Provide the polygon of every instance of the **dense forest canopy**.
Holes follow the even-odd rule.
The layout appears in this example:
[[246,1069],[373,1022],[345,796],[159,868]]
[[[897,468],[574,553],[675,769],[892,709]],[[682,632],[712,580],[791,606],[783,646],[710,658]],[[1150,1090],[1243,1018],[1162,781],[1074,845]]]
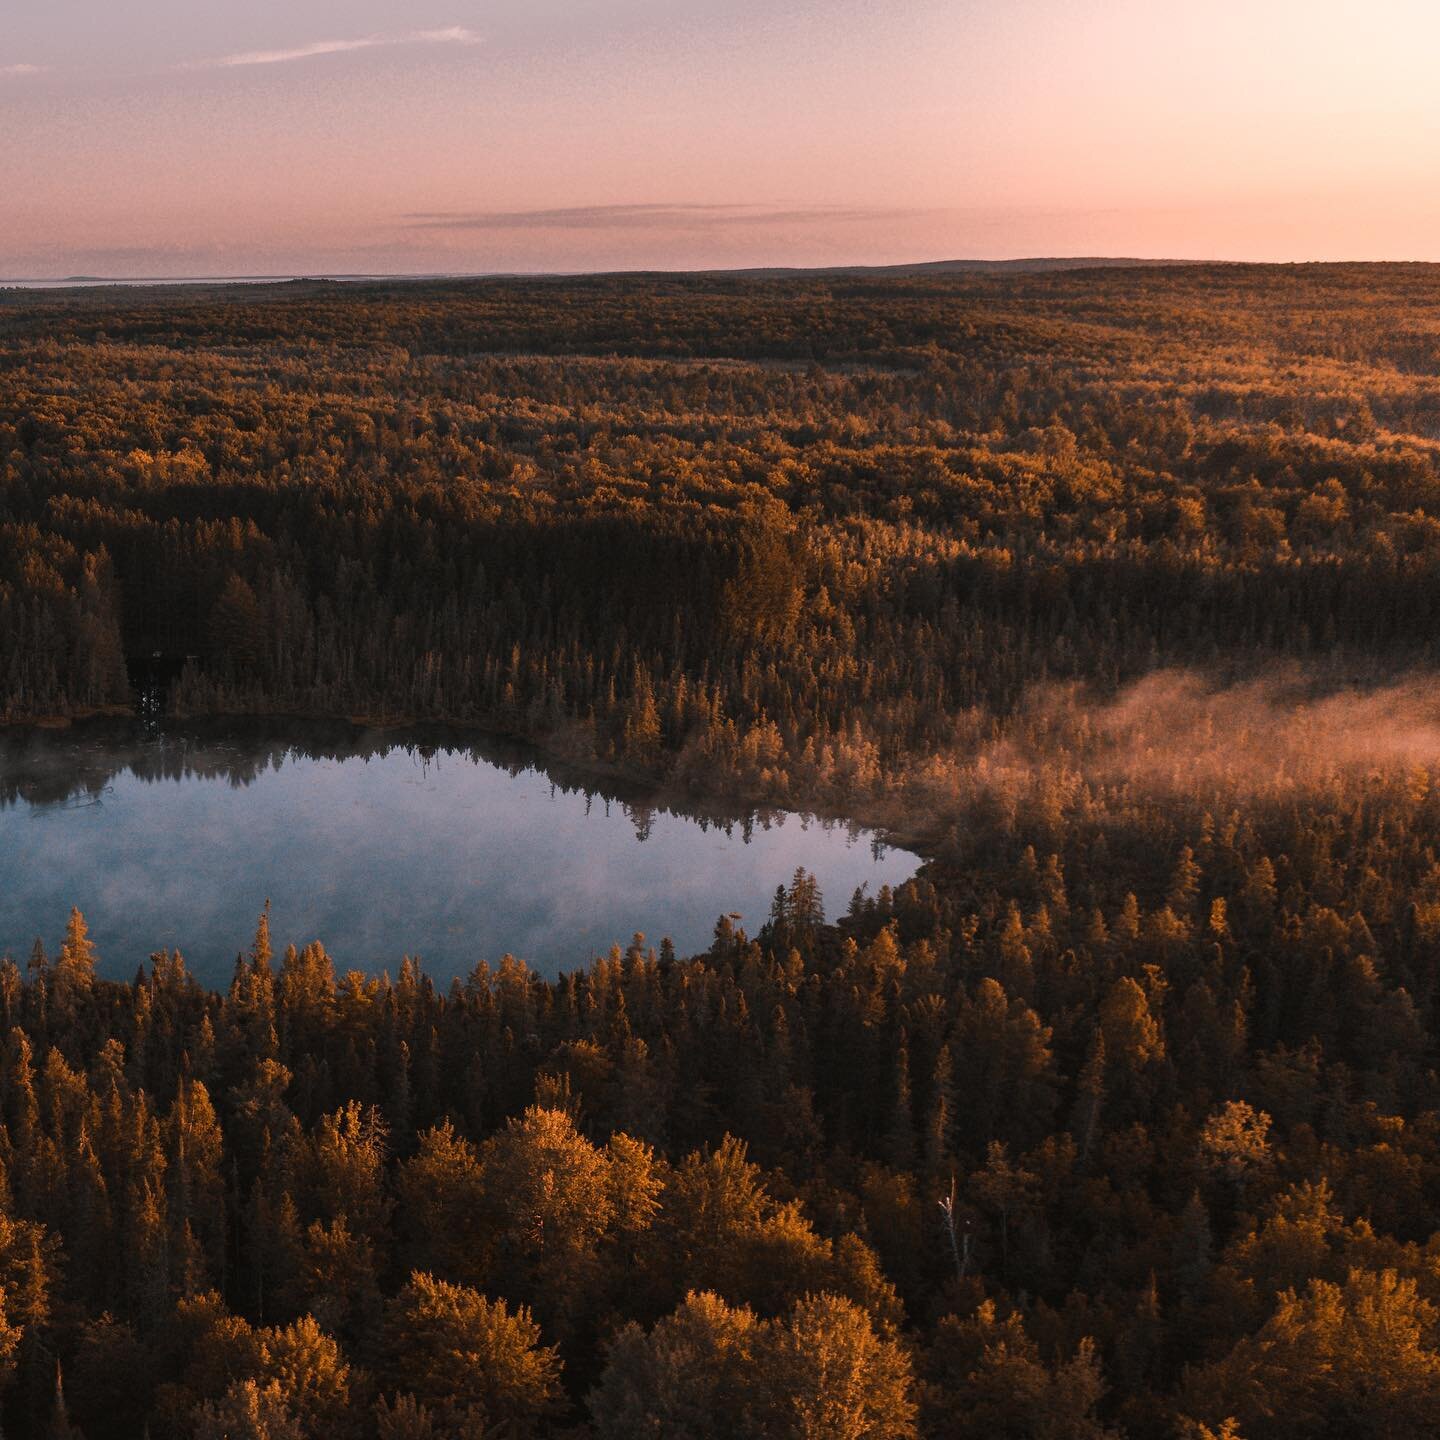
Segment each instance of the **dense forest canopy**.
[[758,935],[720,919],[710,951],[687,959],[640,944],[548,983],[508,959],[442,991],[407,961],[390,978],[348,973],[317,944],[275,955],[264,917],[225,994],[205,992],[165,953],[126,986],[103,982],[80,914],[60,950],[0,964],[0,1368],[8,1433],[195,1437],[1035,1437],[1041,1440],[1430,1435],[1440,1424],[1440,717],[1432,642],[1440,595],[1440,278],[1432,268],[1223,266],[1008,275],[665,277],[0,294],[0,714],[15,723],[102,711],[159,682],[173,710],[455,721],[532,740],[574,763],[640,783],[839,810],[926,838],[931,861],[895,893],[823,900],[806,874],[786,878]]

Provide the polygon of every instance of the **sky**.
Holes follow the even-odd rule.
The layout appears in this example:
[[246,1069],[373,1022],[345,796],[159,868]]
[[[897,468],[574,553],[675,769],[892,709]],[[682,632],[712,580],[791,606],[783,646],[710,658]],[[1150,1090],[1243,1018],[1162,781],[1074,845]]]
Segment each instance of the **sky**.
[[0,25],[0,277],[492,272],[892,263],[933,259],[1089,255],[1271,260],[1440,258],[1440,2],[1425,0],[476,0],[2,0]]

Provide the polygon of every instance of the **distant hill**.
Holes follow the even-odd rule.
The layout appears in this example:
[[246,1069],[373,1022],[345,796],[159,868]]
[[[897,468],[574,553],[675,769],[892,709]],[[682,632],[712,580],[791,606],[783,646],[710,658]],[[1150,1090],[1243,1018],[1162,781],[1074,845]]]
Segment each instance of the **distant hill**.
[[832,275],[891,276],[976,273],[981,274],[1031,274],[1096,269],[1146,268],[1216,263],[1224,263],[1178,259],[1150,259],[1126,257],[1034,257],[1008,260],[956,259],[882,265],[848,265],[824,267],[764,267],[696,272],[706,274],[739,276],[753,278],[777,278]]

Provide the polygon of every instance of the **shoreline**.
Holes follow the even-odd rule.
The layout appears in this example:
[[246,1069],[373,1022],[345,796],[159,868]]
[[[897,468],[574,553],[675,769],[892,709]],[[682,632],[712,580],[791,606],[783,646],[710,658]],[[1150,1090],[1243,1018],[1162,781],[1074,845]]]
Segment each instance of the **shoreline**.
[[31,729],[38,730],[61,731],[71,728],[75,724],[100,719],[139,718],[134,706],[115,703],[101,706],[81,707],[74,711],[66,713],[50,713],[19,718],[0,718],[0,732]]
[[[260,709],[168,712],[159,719],[179,723],[237,722],[244,721],[348,725],[359,731],[397,732],[433,729],[525,748],[539,761],[571,771],[575,783],[606,782],[634,791],[632,802],[670,810],[742,811],[752,815],[778,811],[831,824],[853,825],[872,832],[885,846],[915,855],[924,864],[940,859],[944,840],[942,828],[900,823],[866,805],[851,807],[799,797],[776,799],[773,795],[739,790],[727,794],[692,789],[630,765],[579,755],[551,737],[539,737],[474,721],[278,707]],[[134,706],[114,704],[80,709],[70,714],[0,720],[0,734],[30,730],[57,733],[97,720],[140,720]]]

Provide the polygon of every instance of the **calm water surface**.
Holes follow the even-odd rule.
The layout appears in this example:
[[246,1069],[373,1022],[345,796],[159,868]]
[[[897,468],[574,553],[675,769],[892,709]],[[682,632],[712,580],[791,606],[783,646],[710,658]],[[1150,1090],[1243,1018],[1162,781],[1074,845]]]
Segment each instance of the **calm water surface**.
[[37,935],[56,950],[72,903],[85,912],[107,976],[129,979],[153,951],[177,946],[202,982],[223,986],[268,897],[276,948],[321,939],[339,969],[392,970],[405,953],[421,956],[427,971],[442,981],[510,951],[549,973],[577,966],[641,930],[655,944],[667,934],[683,955],[706,947],[718,915],[737,911],[752,934],[763,923],[775,888],[800,865],[818,877],[830,916],[844,909],[857,886],[895,885],[912,875],[920,862],[904,850],[880,848],[870,833],[795,815],[700,817],[593,792],[517,750],[450,737],[377,735],[346,729],[232,723],[148,730],[136,722],[105,722],[62,731],[0,735],[0,949],[23,963]]

